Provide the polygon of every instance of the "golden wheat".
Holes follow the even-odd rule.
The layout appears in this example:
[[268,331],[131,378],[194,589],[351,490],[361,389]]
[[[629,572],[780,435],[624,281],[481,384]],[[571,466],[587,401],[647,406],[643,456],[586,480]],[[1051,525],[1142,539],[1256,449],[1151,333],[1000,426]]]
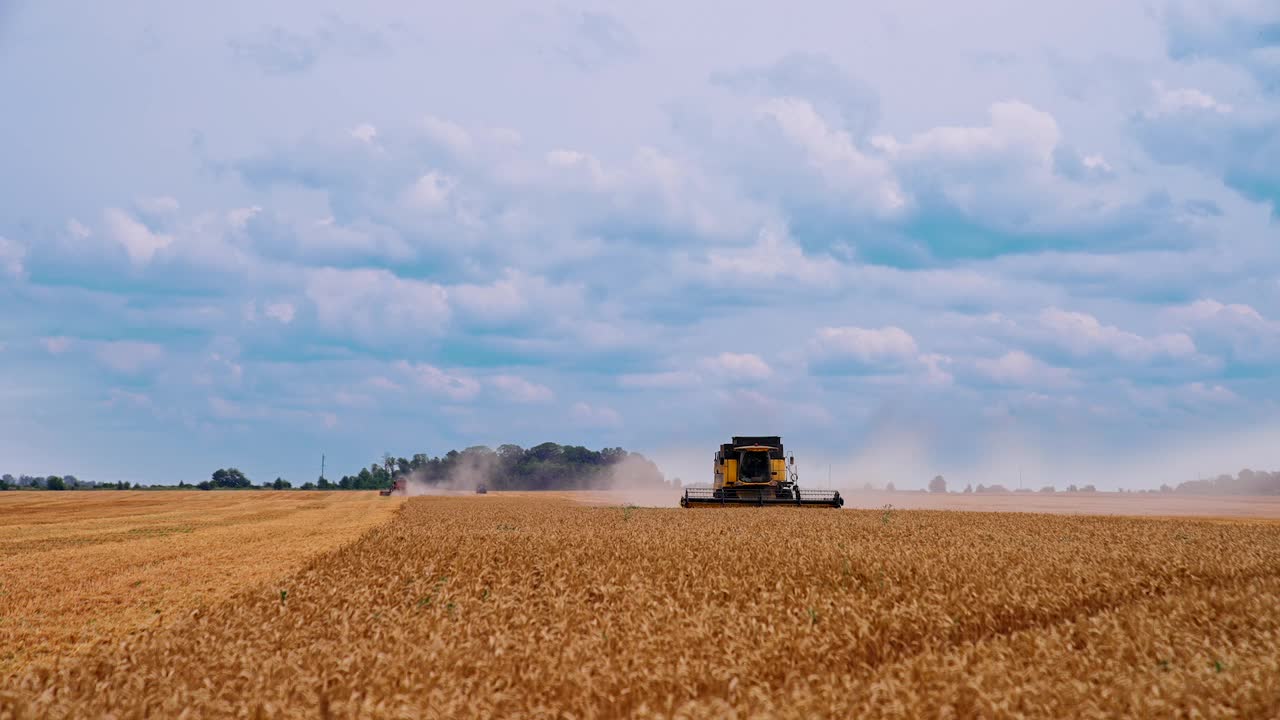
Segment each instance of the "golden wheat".
[[0,493],[0,678],[30,663],[69,655],[97,640],[118,638],[143,626],[174,620],[199,605],[217,603],[245,587],[270,580],[296,568],[313,555],[352,540],[371,525],[389,518],[398,503],[371,493],[247,492],[101,492],[53,493],[19,492]]
[[561,498],[491,496],[414,498],[391,520],[278,580],[222,602],[198,604],[182,620],[103,645],[69,662],[37,667],[9,682],[0,697],[3,716],[326,717],[1276,717],[1280,702],[1280,524],[924,511],[837,511],[788,508],[684,511],[575,505]]

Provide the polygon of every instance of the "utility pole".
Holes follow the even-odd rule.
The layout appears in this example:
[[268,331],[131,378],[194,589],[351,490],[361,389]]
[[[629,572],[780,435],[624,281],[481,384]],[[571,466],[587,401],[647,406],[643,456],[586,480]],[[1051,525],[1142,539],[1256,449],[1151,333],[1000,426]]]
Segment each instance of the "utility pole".
[[325,456],[322,452],[322,465],[320,474],[320,478],[323,479],[325,476]]

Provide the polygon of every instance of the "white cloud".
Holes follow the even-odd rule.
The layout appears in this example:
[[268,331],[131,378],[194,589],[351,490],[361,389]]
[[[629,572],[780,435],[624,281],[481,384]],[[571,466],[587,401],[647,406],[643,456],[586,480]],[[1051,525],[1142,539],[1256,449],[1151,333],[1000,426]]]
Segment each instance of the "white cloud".
[[237,231],[244,231],[248,225],[249,221],[261,214],[262,210],[262,206],[253,206],[238,208],[228,211],[227,216],[227,220],[231,228]]
[[74,218],[68,220],[66,225],[67,231],[72,237],[78,240],[85,239],[92,236],[92,230]]
[[1170,313],[1173,317],[1197,323],[1212,321],[1262,329],[1270,326],[1269,322],[1254,308],[1246,304],[1226,304],[1210,298],[1198,300],[1186,305],[1171,309]]
[[953,364],[953,359],[949,356],[938,354],[924,354],[917,357],[922,369],[922,378],[926,384],[934,386],[950,386],[954,380],[952,373],[947,368]]
[[1270,320],[1249,304],[1225,303],[1212,299],[1202,299],[1186,305],[1169,309],[1166,313],[1169,318],[1181,325],[1202,340],[1201,344],[1232,354],[1237,358],[1249,362],[1280,361],[1280,323]]
[[131,406],[135,408],[148,408],[153,407],[153,401],[147,394],[128,391],[118,388],[110,388],[108,392],[105,404],[110,407],[125,406]]
[[406,335],[435,334],[442,332],[450,319],[450,309],[446,290],[438,285],[423,281],[403,279],[386,270],[321,268],[310,272],[306,282],[305,294],[315,307],[319,323],[328,330],[368,341],[388,340]]
[[498,375],[489,378],[490,384],[498,390],[503,397],[521,403],[538,403],[552,400],[554,395],[551,389],[543,385],[531,382],[521,377],[513,375]]
[[471,135],[466,129],[455,123],[433,116],[425,116],[419,125],[426,136],[437,143],[459,154],[464,154],[470,151],[472,144]]
[[1022,351],[1011,351],[996,359],[980,359],[974,362],[976,369],[992,381],[1009,385],[1060,387],[1072,382],[1071,372],[1067,369],[1050,366]]
[[567,149],[555,149],[546,153],[545,158],[547,165],[557,171],[555,177],[567,180],[581,188],[592,190],[601,190],[617,181],[610,177],[598,159],[589,154]]
[[[751,282],[789,280],[809,286],[833,287],[839,284],[842,272],[840,264],[829,257],[815,259],[805,255],[802,249],[792,240],[784,229],[768,227],[761,229],[754,244],[746,248],[729,248],[713,250],[707,254],[707,270],[698,269],[694,274],[701,282],[709,277],[712,283],[736,286]],[[686,257],[677,254],[677,271],[690,267]]]
[[180,207],[179,203],[175,198],[167,196],[154,196],[139,198],[134,203],[139,210],[146,214],[155,215],[171,215],[177,212]]
[[405,192],[405,203],[413,208],[430,212],[438,212],[447,208],[454,189],[457,183],[456,179],[437,171],[432,171],[423,175],[411,186]]
[[14,278],[20,279],[26,277],[24,261],[26,254],[26,247],[0,236],[0,271]]
[[465,401],[474,398],[481,389],[480,382],[465,374],[447,371],[425,363],[411,363],[401,360],[397,365],[398,369],[409,376],[415,384],[432,394],[456,401]]
[[368,123],[364,123],[357,126],[350,131],[350,135],[354,138],[366,144],[372,144],[375,140],[377,136],[377,128],[373,125]]
[[1124,360],[1142,362],[1158,357],[1178,358],[1191,356],[1196,353],[1196,347],[1191,337],[1184,333],[1163,334],[1149,339],[1113,326],[1101,324],[1093,315],[1048,307],[1039,314],[1039,325],[1050,333],[1052,340],[1077,355],[1086,355],[1098,352],[1108,353]]
[[605,406],[594,406],[581,401],[573,405],[571,409],[571,417],[580,424],[588,426],[596,426],[612,428],[622,426],[622,417],[617,411]]
[[786,138],[803,149],[811,166],[820,174],[831,188],[845,194],[847,202],[865,207],[881,215],[894,215],[906,206],[907,200],[888,164],[882,158],[862,153],[848,132],[831,128],[809,102],[796,98],[772,98],[759,107],[759,113],[773,120]]
[[918,134],[905,144],[891,138],[881,137],[874,139],[876,145],[893,157],[914,161],[953,163],[957,161],[972,162],[987,162],[1002,156],[1022,156],[1046,167],[1050,165],[1053,151],[1060,139],[1061,133],[1053,116],[1020,101],[995,102],[989,107],[990,125],[965,127],[939,126]]
[[277,302],[265,306],[263,314],[283,324],[288,324],[292,322],[295,317],[296,308],[290,302]]
[[116,341],[100,344],[96,351],[96,355],[101,362],[109,368],[118,372],[127,373],[135,373],[155,364],[165,356],[163,346],[153,343],[134,341]]
[[1232,403],[1239,400],[1239,396],[1221,384],[1198,382],[1194,382],[1187,385],[1185,389],[1191,396],[1197,399],[1215,403]]
[[1156,97],[1154,106],[1148,110],[1148,115],[1153,116],[1174,114],[1186,110],[1205,110],[1223,114],[1231,113],[1234,109],[1230,104],[1222,103],[1209,94],[1197,89],[1189,88],[1165,89],[1162,83],[1156,82],[1154,86]]
[[758,381],[768,379],[772,374],[772,370],[766,362],[755,354],[724,352],[716,356],[704,358],[698,363],[709,374],[732,381]]
[[65,336],[58,336],[56,337],[50,337],[42,338],[41,341],[47,352],[54,355],[58,355],[67,351],[73,343],[73,339]]
[[582,287],[578,286],[555,286],[542,277],[509,268],[490,284],[461,284],[448,288],[450,300],[460,313],[472,320],[489,323],[502,322],[516,319],[535,309],[544,317],[566,312],[580,307]]
[[141,266],[148,264],[157,252],[170,246],[174,240],[172,236],[153,232],[146,226],[125,212],[115,208],[110,208],[105,211],[105,221],[108,235],[123,247],[134,265]]
[[626,388],[645,389],[684,389],[698,386],[704,381],[697,373],[686,371],[668,371],[666,372],[630,374],[625,374],[619,377],[619,385]]
[[873,329],[850,327],[825,327],[818,329],[809,346],[811,354],[815,359],[824,360],[852,359],[867,365],[908,362],[915,359],[918,353],[918,347],[913,337],[903,329],[893,326]]

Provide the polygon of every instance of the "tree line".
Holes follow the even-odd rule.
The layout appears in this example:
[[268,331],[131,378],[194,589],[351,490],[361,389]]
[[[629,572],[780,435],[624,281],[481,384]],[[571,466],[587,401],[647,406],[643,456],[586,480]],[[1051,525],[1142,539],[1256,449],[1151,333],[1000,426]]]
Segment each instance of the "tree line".
[[182,480],[176,485],[144,485],[130,482],[100,483],[80,480],[73,475],[39,477],[3,475],[0,479],[0,489],[74,490],[183,489],[244,489],[369,490],[390,488],[396,479],[407,478],[427,486],[469,489],[481,483],[494,490],[566,490],[607,488],[620,481],[628,487],[671,487],[657,465],[642,455],[617,447],[592,450],[582,446],[547,442],[526,449],[514,444],[504,444],[495,449],[485,446],[475,446],[437,456],[420,453],[407,458],[384,455],[381,460],[332,482],[324,476],[297,486],[282,477],[256,484],[240,468],[218,468],[205,480],[192,484]]
[[404,477],[431,487],[470,489],[481,483],[494,490],[569,490],[607,488],[620,481],[630,487],[670,487],[654,461],[619,447],[592,450],[582,446],[546,442],[526,449],[514,444],[504,444],[495,449],[485,446],[473,446],[460,451],[452,450],[439,457],[420,453],[407,458],[388,455],[351,475],[345,475],[334,484],[321,477],[316,484],[317,489],[380,489],[391,487],[395,479]]

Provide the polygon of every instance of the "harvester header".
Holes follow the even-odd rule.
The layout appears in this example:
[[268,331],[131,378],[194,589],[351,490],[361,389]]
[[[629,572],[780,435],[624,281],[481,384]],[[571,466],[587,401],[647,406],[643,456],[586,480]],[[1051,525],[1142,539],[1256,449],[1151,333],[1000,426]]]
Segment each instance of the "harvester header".
[[844,502],[838,491],[800,489],[793,456],[786,456],[781,436],[734,436],[731,443],[721,445],[714,458],[714,471],[712,487],[687,487],[680,501],[681,507],[731,505],[783,505],[840,508]]

